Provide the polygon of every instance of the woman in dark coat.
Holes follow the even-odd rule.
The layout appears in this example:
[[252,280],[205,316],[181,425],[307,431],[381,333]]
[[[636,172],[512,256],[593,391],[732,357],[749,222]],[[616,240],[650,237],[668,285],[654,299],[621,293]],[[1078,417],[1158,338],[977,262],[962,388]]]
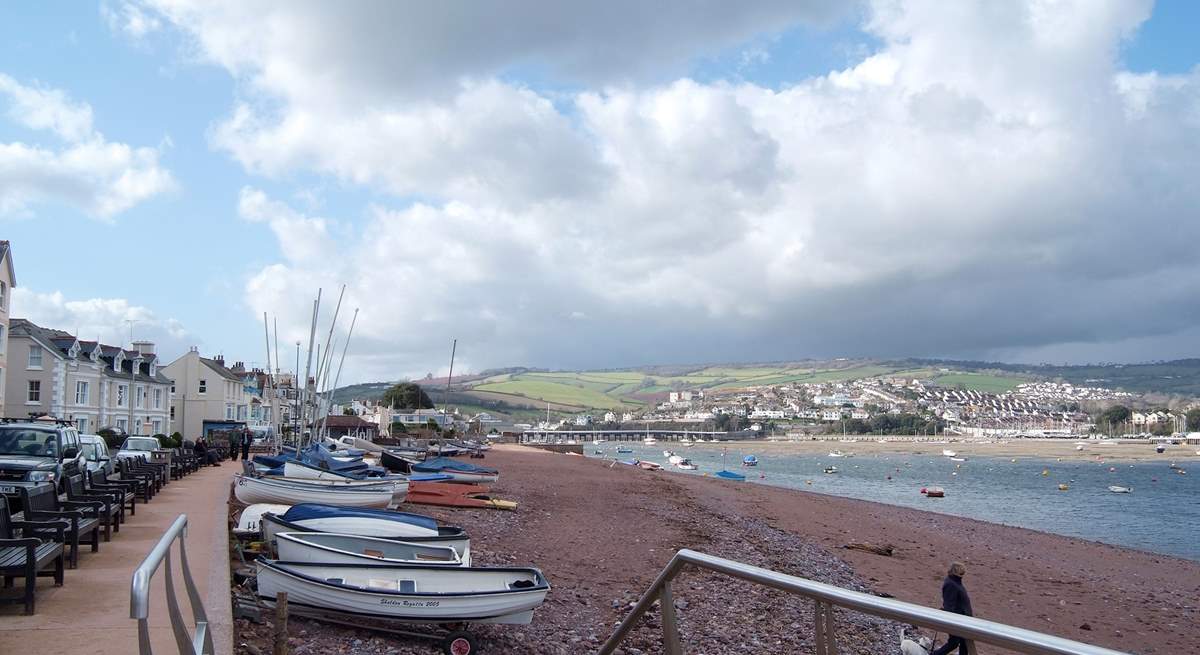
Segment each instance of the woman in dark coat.
[[[973,617],[973,611],[969,596],[962,581],[962,577],[965,573],[965,566],[959,562],[953,562],[950,567],[942,586],[942,610]],[[933,651],[930,655],[946,655],[957,647],[959,655],[968,655],[967,641],[959,636],[949,635],[948,640],[943,646]]]

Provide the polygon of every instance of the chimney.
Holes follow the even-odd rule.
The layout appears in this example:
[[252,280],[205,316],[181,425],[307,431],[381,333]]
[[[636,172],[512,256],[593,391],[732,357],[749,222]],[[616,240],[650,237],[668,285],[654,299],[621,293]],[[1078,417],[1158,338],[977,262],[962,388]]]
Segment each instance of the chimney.
[[134,341],[132,344],[134,350],[143,355],[151,355],[155,354],[155,343],[148,341]]
[[224,366],[224,361],[223,354],[218,354],[213,358],[216,363],[221,366]]

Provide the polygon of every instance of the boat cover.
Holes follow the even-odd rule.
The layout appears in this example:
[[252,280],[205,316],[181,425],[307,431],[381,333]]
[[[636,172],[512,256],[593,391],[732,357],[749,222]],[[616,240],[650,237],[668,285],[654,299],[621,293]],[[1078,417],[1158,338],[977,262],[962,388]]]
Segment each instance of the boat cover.
[[496,469],[474,465],[467,462],[463,462],[444,457],[437,457],[428,459],[420,463],[412,465],[413,470],[424,472],[435,472],[445,470],[451,470],[469,473],[490,474],[499,474]]
[[436,521],[429,517],[417,514],[380,509],[335,506],[312,503],[303,503],[292,506],[281,518],[290,522],[296,522],[305,520],[338,517],[352,517],[378,519],[405,523],[426,528],[432,531],[439,531]]

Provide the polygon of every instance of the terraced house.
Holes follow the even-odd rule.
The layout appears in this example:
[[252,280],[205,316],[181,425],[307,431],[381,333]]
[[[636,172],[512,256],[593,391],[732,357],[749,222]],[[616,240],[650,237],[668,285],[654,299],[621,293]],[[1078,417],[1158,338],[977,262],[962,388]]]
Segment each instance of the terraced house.
[[16,318],[10,321],[8,348],[9,361],[8,384],[4,394],[5,416],[48,415],[73,421],[83,433],[94,433],[104,427],[131,434],[161,434],[169,429],[170,396],[171,380],[161,372],[153,342],[136,341],[130,349],[80,339],[64,331],[40,327],[25,319]]
[[250,395],[246,392],[244,379],[226,366],[224,357],[206,358],[199,355],[198,349],[194,347],[165,367],[165,373],[175,381],[171,402],[171,418],[172,430],[180,432],[185,438],[194,439],[200,436],[208,436],[215,431],[238,430],[246,428],[250,413]]

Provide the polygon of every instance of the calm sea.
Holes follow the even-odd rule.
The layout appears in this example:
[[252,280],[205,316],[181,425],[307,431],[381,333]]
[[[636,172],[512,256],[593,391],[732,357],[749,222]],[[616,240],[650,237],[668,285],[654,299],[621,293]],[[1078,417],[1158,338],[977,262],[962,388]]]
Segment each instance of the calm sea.
[[[1179,458],[1180,467],[1197,469],[1183,476],[1170,469],[1167,462],[1136,463],[1072,461],[1028,458],[973,457],[963,463],[932,455],[874,454],[843,458],[756,451],[741,444],[728,450],[728,469],[747,474],[747,481],[904,506],[1136,548],[1200,561],[1200,457]],[[621,444],[633,448],[634,454],[616,454],[617,443],[593,444],[584,444],[585,453],[592,457],[641,458],[668,466],[662,450],[668,449],[691,459],[700,469],[693,472],[670,467],[672,474],[710,474],[722,468],[722,449],[714,444],[687,448],[672,444]],[[928,499],[919,493],[920,488],[932,485],[944,487],[946,498]],[[754,453],[760,462],[757,468],[741,467],[742,456]],[[1132,494],[1119,494],[1108,491],[1110,484],[1133,488]],[[827,465],[837,465],[838,474],[822,473]],[[1058,484],[1068,484],[1069,491],[1058,491]]]

